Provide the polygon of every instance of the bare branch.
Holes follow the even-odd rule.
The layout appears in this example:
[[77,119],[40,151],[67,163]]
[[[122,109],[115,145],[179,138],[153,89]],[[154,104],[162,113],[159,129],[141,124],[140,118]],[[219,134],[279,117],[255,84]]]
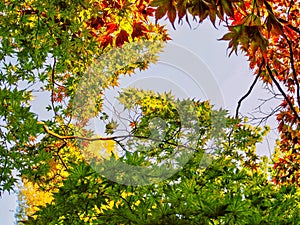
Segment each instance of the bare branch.
[[292,7],[294,4],[294,0],[290,1],[289,7],[287,13],[287,19],[289,17],[290,11]]
[[237,118],[239,113],[239,110],[241,106],[242,101],[248,97],[251,93],[260,76],[262,69],[263,64],[264,66],[264,62],[262,62],[259,68],[258,74],[257,75],[255,79],[251,85],[247,93],[238,101],[238,105],[237,105],[235,117]]

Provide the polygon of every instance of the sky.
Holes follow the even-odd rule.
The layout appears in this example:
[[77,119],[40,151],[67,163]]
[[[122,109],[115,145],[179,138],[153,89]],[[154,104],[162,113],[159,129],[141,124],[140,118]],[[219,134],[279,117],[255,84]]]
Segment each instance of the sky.
[[[254,79],[253,72],[249,69],[247,59],[241,54],[237,56],[233,54],[229,58],[226,51],[228,42],[216,40],[225,35],[226,29],[222,28],[216,30],[209,21],[205,21],[198,26],[193,23],[191,29],[186,23],[182,26],[176,26],[176,31],[168,25],[169,32],[172,39],[167,49],[163,54],[163,59],[158,64],[151,67],[149,71],[143,72],[124,79],[119,86],[124,87],[129,85],[162,91],[170,90],[180,97],[192,97],[198,99],[213,98],[215,102],[227,110],[234,115],[238,100],[247,92],[251,84]],[[0,225],[12,225],[14,220],[14,215],[16,211],[16,194],[9,195],[6,193],[0,200]],[[253,111],[260,103],[258,99],[264,96],[268,96],[266,91],[259,82],[253,92],[242,104],[241,113],[245,115]],[[270,155],[269,145],[272,146],[276,137],[274,132],[268,136],[269,146],[266,141],[262,144],[258,146],[257,152],[261,155]],[[35,104],[32,108],[34,112],[39,113],[44,117],[48,116],[45,112],[40,110],[44,107],[46,95],[41,95],[35,99]],[[188,66],[177,66],[182,62],[185,64],[192,63]],[[273,128],[274,126],[274,121],[270,121]]]

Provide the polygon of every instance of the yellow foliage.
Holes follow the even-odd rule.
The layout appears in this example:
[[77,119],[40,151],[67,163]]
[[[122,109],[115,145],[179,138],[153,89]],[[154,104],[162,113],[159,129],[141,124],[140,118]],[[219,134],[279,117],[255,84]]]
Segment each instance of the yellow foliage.
[[[89,143],[87,147],[82,153],[84,158],[89,161],[91,159],[96,159],[100,161],[100,162],[104,160],[102,159],[106,159],[108,160],[113,154],[115,158],[118,159],[118,156],[115,150],[115,143],[113,140],[109,140],[103,141],[104,140],[99,140],[97,141],[93,141]],[[92,138],[101,138],[99,137],[101,136],[97,135]]]
[[24,187],[20,190],[23,200],[25,200],[28,207],[26,209],[26,213],[28,216],[32,216],[38,209],[39,206],[44,206],[48,203],[50,203],[53,199],[52,194],[53,196],[52,192],[42,191],[40,189],[39,185],[30,181],[26,179],[23,179],[23,181]]
[[[62,161],[53,159],[48,162],[50,167],[50,171],[46,175],[41,177],[40,179],[46,181],[43,185],[44,189],[43,190],[39,184],[24,177],[23,180],[23,186],[20,191],[20,196],[25,205],[26,206],[22,209],[27,216],[32,216],[38,209],[39,211],[39,206],[44,206],[48,203],[51,203],[53,200],[53,193],[63,184],[63,180],[69,175]],[[70,157],[74,157],[78,160],[81,161],[83,158],[87,160],[95,158],[99,160],[100,163],[104,159],[109,159],[113,153],[117,160],[118,156],[115,150],[115,142],[112,140],[102,141],[91,141],[84,151],[80,152],[79,149],[70,143],[67,144],[67,147],[60,150],[61,159],[66,162],[70,160]],[[115,205],[114,201],[107,200],[105,205],[101,205],[100,209],[95,206],[95,215],[103,213],[103,210],[107,210],[112,209]],[[90,221],[91,225],[94,218],[86,215],[80,215],[83,221],[88,224]],[[97,138],[100,136],[96,136],[93,138]],[[122,195],[122,196],[126,197],[126,194]]]

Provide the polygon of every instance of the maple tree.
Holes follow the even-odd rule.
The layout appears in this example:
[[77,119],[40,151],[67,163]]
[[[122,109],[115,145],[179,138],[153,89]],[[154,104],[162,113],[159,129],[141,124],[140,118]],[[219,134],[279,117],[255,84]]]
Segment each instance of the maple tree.
[[[1,126],[1,166],[1,191],[10,190],[17,179],[10,175],[14,169],[21,172],[28,169],[33,164],[41,160],[36,153],[52,154],[54,148],[61,148],[66,144],[50,138],[45,138],[39,143],[37,138],[44,133],[43,124],[47,124],[49,128],[55,132],[66,134],[73,131],[67,129],[72,109],[72,99],[66,103],[65,99],[72,98],[80,81],[87,69],[95,60],[115,46],[121,46],[126,42],[141,42],[148,40],[157,43],[146,57],[133,61],[125,67],[120,67],[120,71],[115,71],[107,81],[106,87],[115,85],[120,74],[128,74],[133,72],[135,68],[145,69],[149,63],[156,59],[150,56],[159,52],[162,46],[161,41],[169,39],[163,26],[153,24],[147,20],[147,16],[151,15],[154,10],[144,9],[147,1],[130,2],[120,1],[84,1],[72,2],[68,1],[52,2],[28,1],[21,2],[17,1],[2,1],[0,5],[1,11],[1,18],[0,22],[1,30],[1,118],[3,122]],[[38,83],[42,85],[40,90],[50,93],[50,103],[46,110],[53,111],[54,117],[42,123],[30,109],[34,88],[30,87]],[[131,57],[135,54],[139,55],[138,50],[132,50]],[[97,91],[96,95],[102,99],[101,91]],[[140,50],[144,44],[140,44]]]
[[[64,179],[47,203],[36,199],[30,207],[34,208],[38,203],[39,209],[33,214],[27,214],[28,219],[20,221],[26,224],[171,224],[199,224],[199,220],[203,224],[257,224],[261,223],[274,224],[287,223],[296,224],[299,219],[299,207],[294,207],[300,203],[300,195],[295,186],[285,186],[279,187],[271,183],[267,174],[269,159],[258,157],[255,152],[256,144],[261,141],[268,130],[245,124],[241,120],[237,127],[237,119],[226,116],[225,110],[213,110],[209,103],[192,100],[179,100],[168,94],[160,94],[130,88],[119,95],[118,99],[129,110],[128,115],[134,111],[134,106],[140,106],[139,118],[132,132],[135,136],[128,136],[129,141],[124,139],[116,145],[112,143],[107,143],[110,147],[103,147],[121,156],[117,159],[113,154],[109,155],[96,153],[97,160],[88,164],[82,161],[73,165],[68,171],[69,175]],[[178,125],[178,116],[174,110],[176,106],[184,110],[190,119],[185,123]],[[95,154],[93,150],[96,145],[103,145],[103,141],[93,141],[86,154],[90,155],[86,159],[95,159],[90,154]],[[156,118],[163,118],[167,126],[157,123],[155,128],[150,128],[148,124]],[[213,122],[227,120],[218,130],[218,135],[215,134]],[[132,142],[133,137],[146,137],[148,138]],[[129,171],[122,163],[136,167]],[[124,185],[124,179],[129,182],[141,185]],[[100,172],[103,168],[106,172],[104,177]],[[121,147],[122,152],[116,151],[117,146]],[[211,149],[214,151],[210,154],[204,153]],[[170,165],[170,155],[174,156]],[[50,184],[42,182],[46,187]],[[196,117],[189,116],[196,113]]]
[[[231,51],[229,55],[240,50],[245,53],[249,61],[250,68],[253,69],[256,76],[252,89],[258,78],[267,85],[275,87],[282,97],[282,102],[277,112],[278,128],[280,135],[279,147],[274,155],[275,165],[274,182],[287,183],[285,182],[299,183],[300,170],[298,166],[300,158],[299,150],[300,146],[300,88],[299,63],[300,59],[299,48],[300,33],[299,8],[299,1],[267,0],[244,1],[218,0],[199,1],[177,0],[155,0],[150,4],[156,7],[155,15],[156,21],[162,18],[166,15],[174,28],[175,19],[178,18],[178,22],[181,23],[184,17],[189,24],[189,16],[200,23],[208,17],[215,27],[218,19],[220,24],[225,24],[229,32],[223,36],[220,40],[230,41],[228,47]],[[239,102],[236,116],[238,116],[238,110],[241,102]]]
[[[269,1],[209,0],[205,1],[165,0],[67,1],[5,0],[0,3],[0,56],[1,62],[0,85],[0,141],[0,193],[11,190],[20,178],[24,185],[20,189],[20,202],[19,223],[29,224],[199,224],[199,220],[206,224],[279,224],[283,223],[296,224],[299,219],[299,191],[294,185],[278,186],[278,182],[297,183],[299,170],[295,166],[299,160],[297,152],[299,148],[299,51],[299,26],[297,1]],[[255,70],[256,77],[269,85],[276,86],[284,99],[277,117],[281,138],[277,148],[273,173],[275,184],[269,181],[268,160],[255,155],[255,144],[262,140],[268,129],[263,129],[245,124],[238,117],[232,118],[223,110],[214,110],[209,103],[189,99],[177,100],[169,93],[159,94],[144,90],[126,89],[119,93],[118,100],[128,113],[127,117],[118,116],[118,121],[105,111],[107,102],[104,94],[107,89],[118,86],[119,76],[133,74],[137,69],[144,70],[151,63],[155,63],[164,43],[170,39],[164,26],[153,22],[148,18],[154,16],[157,21],[166,15],[174,27],[176,18],[180,21],[191,16],[200,22],[209,17],[215,27],[218,20],[226,24],[229,31],[221,40],[228,40],[232,52],[237,52],[239,48],[247,54],[251,68]],[[49,104],[45,109],[52,113],[51,118],[43,120],[31,110],[35,89],[49,95]],[[105,135],[98,134],[88,126],[95,117],[103,125]],[[210,155],[206,150],[214,150]],[[121,131],[124,123],[125,133]]]

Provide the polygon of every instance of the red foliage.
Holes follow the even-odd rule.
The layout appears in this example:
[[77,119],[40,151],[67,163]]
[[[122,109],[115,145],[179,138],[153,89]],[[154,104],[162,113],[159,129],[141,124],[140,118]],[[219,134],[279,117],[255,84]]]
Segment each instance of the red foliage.
[[[153,15],[155,9],[149,6],[151,0],[139,0],[134,3],[130,2],[126,0],[120,0],[112,1],[106,0],[93,4],[103,13],[96,18],[92,18],[91,21],[87,22],[87,29],[89,29],[92,36],[97,37],[101,45],[101,47],[105,48],[109,46],[116,46],[121,47],[125,43],[130,41],[130,38],[135,39],[148,38],[148,34],[155,31],[154,30],[163,26],[158,25],[154,26],[149,23],[148,17]],[[126,30],[120,26],[120,20],[129,21],[132,28]],[[116,18],[116,15],[123,15],[119,18]],[[163,31],[165,34],[166,32],[164,29]],[[167,40],[167,34],[166,37]]]

